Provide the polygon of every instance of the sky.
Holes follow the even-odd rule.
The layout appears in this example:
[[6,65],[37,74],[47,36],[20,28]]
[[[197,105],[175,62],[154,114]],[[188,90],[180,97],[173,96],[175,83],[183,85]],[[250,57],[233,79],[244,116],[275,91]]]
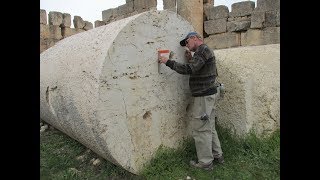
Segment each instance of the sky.
[[[95,20],[102,20],[102,11],[112,8],[115,8],[126,3],[126,0],[40,0],[40,9],[42,9],[46,10],[47,15],[50,11],[57,11],[63,13],[69,13],[71,16],[72,21],[74,16],[78,16],[82,17],[83,20],[91,22],[94,25]],[[229,9],[230,12],[231,10],[231,6],[232,4],[238,2],[245,1],[247,0],[214,0],[214,6],[222,5],[226,5]],[[162,0],[157,0],[158,2],[157,8],[158,10],[162,10],[163,9],[163,5]],[[256,0],[250,0],[252,1],[256,3]],[[72,24],[71,28],[72,26],[73,28],[73,22],[71,22]]]

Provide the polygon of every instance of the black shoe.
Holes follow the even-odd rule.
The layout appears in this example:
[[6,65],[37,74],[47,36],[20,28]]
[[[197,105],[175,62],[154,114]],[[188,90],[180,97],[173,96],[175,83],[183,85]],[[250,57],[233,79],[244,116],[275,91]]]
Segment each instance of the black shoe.
[[218,158],[214,158],[214,161],[215,163],[224,164],[225,160],[224,162],[224,157],[222,156]]

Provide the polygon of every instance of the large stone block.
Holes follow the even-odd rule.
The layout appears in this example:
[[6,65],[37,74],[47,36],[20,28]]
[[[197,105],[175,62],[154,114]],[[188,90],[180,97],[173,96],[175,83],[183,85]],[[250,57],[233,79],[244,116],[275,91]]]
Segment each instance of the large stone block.
[[218,49],[235,47],[240,46],[240,33],[228,32],[226,33],[218,34],[214,35],[210,35],[210,36],[204,39],[204,41],[210,48],[214,49]]
[[[188,127],[188,113],[187,109],[191,96],[188,84],[188,76],[179,74],[163,64],[159,67],[157,49],[162,48],[169,49],[175,52],[173,59],[180,63],[185,62],[184,55],[185,49],[179,45],[179,41],[189,32],[194,30],[190,23],[174,12],[163,10],[161,11],[150,11],[132,16],[61,40],[54,46],[40,54],[40,118],[59,130],[65,133],[90,149],[100,156],[133,173],[139,174],[144,164],[148,163],[161,145],[173,148],[177,148],[183,139],[190,136],[190,131]],[[162,69],[163,74],[158,74],[158,68]]]
[[46,39],[51,37],[50,32],[49,25],[40,24],[40,38]]
[[63,13],[63,19],[61,27],[69,27],[70,29],[71,25],[71,15],[67,13]]
[[241,33],[241,46],[256,45],[276,44],[280,43],[280,27],[267,27],[262,30],[256,29],[250,29],[247,31],[243,33]]
[[279,11],[267,11],[269,12],[265,12],[265,21],[263,25],[265,27],[273,27],[280,26],[280,15]]
[[280,0],[257,0],[257,8],[256,6],[255,11],[280,11]]
[[58,40],[62,39],[62,37],[61,28],[57,25],[49,25],[50,34],[50,38]]
[[60,40],[62,37],[61,32],[61,28],[59,26],[55,25],[46,25],[40,24],[40,38],[45,39],[50,39],[48,38]]
[[218,81],[224,84],[226,93],[223,100],[220,101],[217,106],[218,117],[217,124],[229,129],[236,134],[243,135],[253,130],[259,135],[268,135],[280,128],[280,44],[273,44],[271,45],[254,46],[240,47],[227,49],[215,50],[217,66],[219,72]]
[[63,18],[63,14],[61,12],[51,11],[50,10],[48,17],[49,21],[49,25],[53,25],[60,26],[62,24]]
[[255,2],[251,1],[245,1],[241,2],[233,3],[231,6],[231,12],[229,14],[230,16],[235,17],[242,16],[246,16],[251,15],[251,14],[255,7]]
[[85,25],[83,29],[87,31],[88,30],[93,29],[93,24],[92,23],[88,21],[84,21],[85,23]]
[[250,28],[257,28],[261,29],[262,28],[265,21],[265,12],[253,11],[251,17],[251,24]]
[[79,16],[74,16],[73,22],[74,26],[74,28],[82,29],[85,25],[85,23],[83,19]]
[[94,23],[94,26],[95,28],[101,26],[106,25],[106,22],[98,20],[97,19]]
[[250,23],[252,22],[248,21],[239,21],[241,22],[235,21],[231,21],[233,22],[227,22],[227,31],[232,32],[236,32],[245,31],[249,29],[250,27]]
[[214,34],[223,33],[227,31],[227,19],[215,19],[217,20],[213,20],[205,21],[204,24],[204,29],[206,33],[210,35],[210,34]]
[[62,29],[62,34],[63,38],[65,38],[73,35],[76,34],[76,30],[73,28],[65,27],[63,28]]
[[148,10],[153,7],[157,7],[157,0],[134,0],[134,10],[139,11],[139,12],[144,10]]
[[115,16],[114,12],[117,11],[117,8],[113,8],[115,9],[109,9],[102,11],[102,20],[106,22],[107,22],[113,18],[115,17]]
[[40,9],[40,24],[42,24],[46,25],[47,23],[47,15],[45,10]]
[[51,47],[55,45],[59,40],[50,38],[48,39],[44,39],[40,38],[40,54]]
[[118,14],[119,16],[124,15],[126,15],[134,11],[133,7],[134,3],[133,1],[131,2],[129,2],[118,7]]
[[223,19],[221,18],[225,19],[229,17],[229,11],[228,7],[224,5],[219,5],[221,6],[211,6],[209,19],[212,20],[219,19]]

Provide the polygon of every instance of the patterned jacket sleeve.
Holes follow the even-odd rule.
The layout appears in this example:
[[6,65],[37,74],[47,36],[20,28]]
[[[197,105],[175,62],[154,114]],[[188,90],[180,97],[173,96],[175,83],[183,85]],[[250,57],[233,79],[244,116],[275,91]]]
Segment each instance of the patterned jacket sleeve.
[[174,70],[178,73],[183,74],[192,74],[196,72],[202,68],[205,63],[205,60],[200,56],[195,54],[192,58],[192,59],[194,63],[180,63],[172,60],[168,60],[166,64],[169,67]]

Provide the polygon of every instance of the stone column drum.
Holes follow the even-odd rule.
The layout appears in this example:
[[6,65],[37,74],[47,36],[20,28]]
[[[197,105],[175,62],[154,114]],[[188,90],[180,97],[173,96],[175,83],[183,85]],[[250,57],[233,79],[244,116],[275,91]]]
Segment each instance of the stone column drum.
[[171,49],[175,54],[173,59],[179,62],[184,62],[184,49],[179,45],[179,41],[184,38],[189,31],[194,31],[191,24],[175,13],[166,10],[160,11],[153,10],[139,14],[65,38],[52,47],[40,54],[40,118],[84,145],[102,157],[123,168],[138,175],[142,168],[153,156],[159,145],[176,148],[181,140],[188,136],[187,109],[191,95],[188,86],[188,76],[180,75],[162,64],[160,67],[163,74],[158,73],[157,49]]
[[214,50],[217,61],[218,75],[218,81],[225,84],[225,92],[224,99],[219,102],[217,106],[218,118],[217,123],[223,127],[228,128],[232,133],[240,136],[244,136],[251,131],[254,131],[256,135],[261,136],[269,135],[276,130],[280,128],[280,44],[271,44],[267,45],[242,47]]

